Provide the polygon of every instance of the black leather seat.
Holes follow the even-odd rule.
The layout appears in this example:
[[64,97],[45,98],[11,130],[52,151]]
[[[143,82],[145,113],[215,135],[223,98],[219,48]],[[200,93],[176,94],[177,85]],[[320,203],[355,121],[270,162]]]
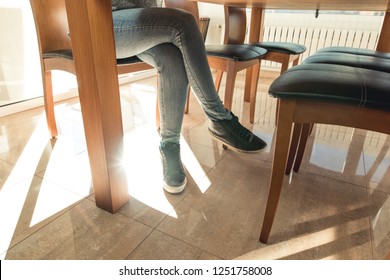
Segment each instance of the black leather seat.
[[206,45],[206,51],[208,56],[212,56],[219,57],[236,61],[246,61],[254,59],[259,59],[267,53],[266,49],[255,46],[244,45],[238,44],[224,44],[222,45]]
[[[49,58],[63,58],[71,60],[73,60],[73,56],[72,51],[71,49],[63,49],[59,50],[56,50],[43,53],[42,56],[44,59]],[[123,58],[121,59],[117,59],[117,64],[128,64],[139,63],[143,63],[142,59],[141,61],[137,56],[133,56],[131,57]]]
[[344,47],[326,47],[317,51],[316,53],[322,53],[326,52],[328,53],[332,52],[341,53],[351,54],[360,55],[371,56],[390,59],[390,53],[376,51],[358,48]]
[[360,107],[365,107],[380,110],[390,111],[390,76],[389,71],[385,72],[363,68],[332,64],[311,63],[309,64],[302,64],[291,69],[286,72],[273,82],[269,89],[269,94],[274,97],[282,99],[294,99],[316,101],[321,101],[335,103],[343,103]]
[[257,43],[251,43],[251,45],[253,45],[264,48],[269,52],[273,52],[292,55],[298,55],[303,53],[306,51],[306,47],[303,45],[297,43],[283,42],[259,42]]
[[303,61],[303,64],[311,64],[315,63],[320,64],[325,64],[342,65],[354,67],[358,69],[362,68],[369,69],[386,72],[390,73],[390,55],[388,58],[380,56],[384,54],[384,53],[372,51],[369,55],[369,53],[363,54],[359,53],[335,52],[327,52],[321,51],[309,57]]

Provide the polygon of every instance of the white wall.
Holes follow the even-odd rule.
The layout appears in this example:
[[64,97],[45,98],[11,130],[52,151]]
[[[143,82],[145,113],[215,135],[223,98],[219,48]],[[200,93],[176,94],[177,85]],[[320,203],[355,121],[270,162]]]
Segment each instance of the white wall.
[[205,44],[219,44],[223,42],[223,38],[224,18],[224,12],[223,7],[222,5],[203,3],[199,2],[199,11],[200,17],[205,16],[209,17],[211,19]]

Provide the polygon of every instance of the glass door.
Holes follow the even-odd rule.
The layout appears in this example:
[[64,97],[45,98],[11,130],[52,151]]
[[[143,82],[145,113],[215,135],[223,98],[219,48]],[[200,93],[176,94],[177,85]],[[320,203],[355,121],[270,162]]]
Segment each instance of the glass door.
[[[0,0],[0,102],[0,117],[9,114],[43,105],[43,92],[40,61],[39,60],[39,52],[34,21],[29,0]],[[78,84],[74,75],[60,71],[53,71],[53,92],[57,101],[77,95],[76,89]]]

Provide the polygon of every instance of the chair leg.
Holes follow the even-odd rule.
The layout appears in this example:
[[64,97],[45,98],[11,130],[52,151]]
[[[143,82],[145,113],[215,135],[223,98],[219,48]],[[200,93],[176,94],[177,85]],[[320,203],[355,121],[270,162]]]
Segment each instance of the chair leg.
[[292,66],[294,66],[298,65],[300,57],[299,55],[293,62]]
[[58,136],[58,132],[56,122],[54,108],[54,104],[52,88],[52,78],[51,71],[45,71],[44,74],[44,104],[46,117],[49,131],[51,137],[54,138]]
[[302,124],[300,123],[294,123],[294,126],[291,140],[288,158],[287,161],[285,172],[286,175],[289,175],[291,172],[296,156],[297,149],[299,141],[301,134],[302,128]]
[[304,153],[308,138],[312,130],[313,124],[305,123],[304,125],[303,123],[301,134],[299,141],[299,145],[297,151],[293,169],[295,171],[293,172],[298,172],[303,158]]
[[223,75],[223,71],[222,70],[218,70],[217,73],[215,81],[215,87],[217,92],[219,92],[220,87]]
[[255,75],[253,71],[254,70],[253,67],[250,67],[246,69],[245,78],[245,83],[244,100],[246,102],[250,102],[251,88],[251,82],[253,78],[253,75]]
[[288,70],[290,61],[290,55],[286,55],[284,58],[284,60],[282,64],[281,65],[281,69],[280,74],[282,74],[286,71]]
[[385,258],[385,260],[390,260],[390,250],[389,250]]
[[[250,110],[249,115],[250,123],[254,123],[255,110],[257,91],[258,80],[259,78],[260,66],[261,60],[259,63],[252,67],[252,79],[249,81],[251,86],[250,87]],[[247,80],[246,83],[248,82]]]
[[224,106],[228,109],[231,110],[232,106],[233,96],[235,83],[237,72],[231,69],[230,68],[227,72],[226,82],[225,87]]
[[278,124],[279,109],[280,107],[280,101],[278,98],[276,102],[275,117],[275,126],[279,125]]
[[293,115],[295,108],[295,101],[291,100],[282,100],[281,105],[281,112],[278,125],[276,132],[276,137],[271,176],[269,191],[263,223],[260,238],[261,243],[267,243],[270,234],[281,192],[283,182],[287,159],[293,123]]
[[192,87],[188,86],[187,96],[186,103],[184,111],[185,114],[188,114],[189,112],[189,102],[190,98],[191,88]]

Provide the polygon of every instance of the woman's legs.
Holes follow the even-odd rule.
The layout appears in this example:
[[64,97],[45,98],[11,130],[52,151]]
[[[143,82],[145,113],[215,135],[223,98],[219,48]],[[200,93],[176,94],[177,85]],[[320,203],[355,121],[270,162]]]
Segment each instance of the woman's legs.
[[158,97],[160,117],[160,123],[161,143],[163,144],[167,142],[179,143],[185,105],[187,94],[188,82],[181,53],[179,49],[172,44],[166,43],[165,44],[161,44],[149,49],[138,55],[140,59],[155,67],[158,73]]
[[180,192],[185,188],[186,178],[180,158],[180,147],[179,142],[188,82],[193,89],[204,111],[211,121],[209,127],[209,131],[212,136],[235,150],[243,152],[257,152],[266,148],[266,143],[241,125],[236,117],[224,107],[215,89],[203,41],[194,17],[189,13],[175,9],[159,8],[144,8],[117,11],[113,13],[116,50],[118,58],[122,58],[137,55],[143,60],[155,66],[159,74],[159,101],[162,139],[160,149],[163,161],[164,177],[164,187],[168,192],[175,193]]
[[171,193],[179,193],[184,189],[187,181],[185,172],[180,157],[180,135],[186,98],[187,94],[188,82],[182,56],[180,51],[175,45],[168,43],[164,43],[147,50],[138,55],[140,59],[152,65],[157,69],[158,75],[158,95],[160,118],[160,130],[161,138],[160,151],[162,160],[163,172],[163,186],[165,190]]
[[161,8],[141,8],[122,10],[113,12],[115,38],[117,57],[120,58],[138,55],[160,44],[167,43],[174,44],[181,52],[182,57],[187,78],[197,97],[206,115],[212,120],[232,119],[229,111],[225,109],[216,91],[207,59],[204,43],[194,17],[189,13],[175,9]]

